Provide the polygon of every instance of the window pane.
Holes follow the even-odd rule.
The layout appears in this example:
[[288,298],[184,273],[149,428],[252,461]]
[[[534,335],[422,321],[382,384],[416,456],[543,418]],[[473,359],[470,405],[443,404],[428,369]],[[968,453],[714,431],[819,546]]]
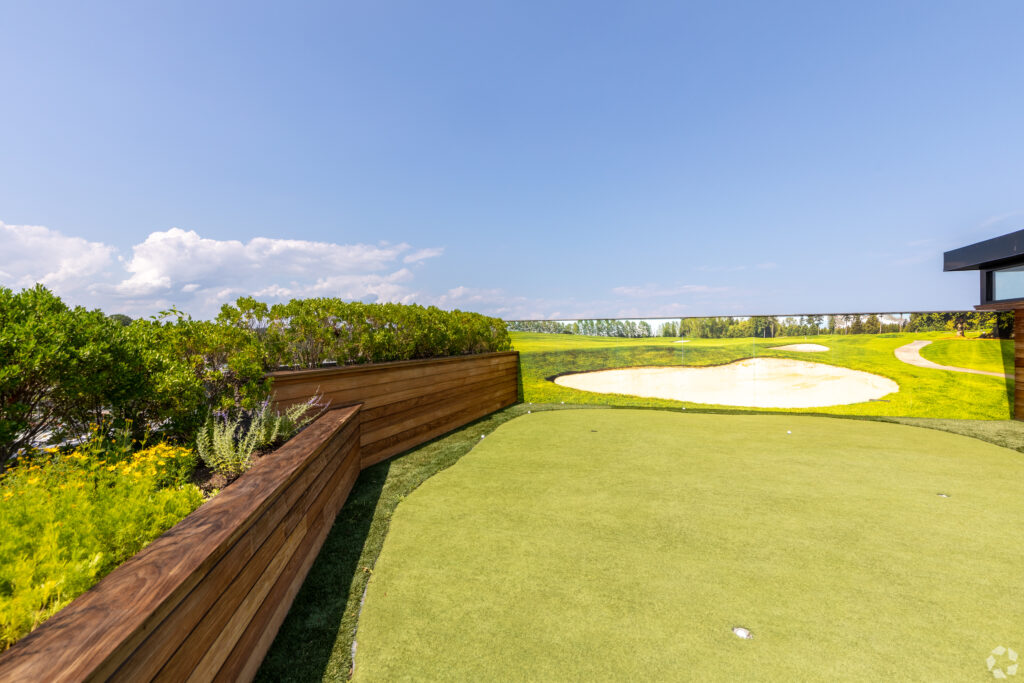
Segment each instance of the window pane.
[[1020,298],[1024,298],[1024,266],[1018,266],[1014,267],[993,271],[993,291],[992,296],[993,300],[1003,300]]

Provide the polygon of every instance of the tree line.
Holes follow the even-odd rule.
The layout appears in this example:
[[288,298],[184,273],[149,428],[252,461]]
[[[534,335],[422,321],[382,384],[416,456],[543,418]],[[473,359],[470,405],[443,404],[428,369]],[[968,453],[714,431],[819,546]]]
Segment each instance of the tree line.
[[827,334],[880,334],[906,332],[949,331],[962,336],[969,331],[981,331],[984,337],[1012,338],[1013,312],[967,311],[925,313],[915,312],[897,317],[883,314],[818,314],[785,317],[757,316],[746,318],[724,317],[697,317],[666,321],[653,330],[650,324],[642,320],[605,320],[591,319],[572,322],[546,321],[508,321],[508,331],[634,338],[653,336],[699,338],[788,337]]
[[650,324],[643,320],[595,319],[589,319],[566,323],[551,321],[506,321],[508,331],[547,333],[630,338],[639,338],[655,336]]

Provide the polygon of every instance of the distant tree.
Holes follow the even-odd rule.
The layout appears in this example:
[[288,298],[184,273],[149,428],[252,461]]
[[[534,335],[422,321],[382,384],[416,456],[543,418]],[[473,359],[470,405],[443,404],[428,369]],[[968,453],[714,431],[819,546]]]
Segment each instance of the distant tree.
[[658,336],[667,337],[674,337],[679,336],[678,331],[678,324],[674,321],[669,321],[660,325],[658,331]]
[[572,328],[564,323],[553,321],[536,320],[534,321],[507,321],[506,326],[509,331],[546,333],[557,334],[572,334]]
[[860,315],[851,315],[847,317],[851,320],[850,321],[848,329],[850,334],[860,334],[864,333],[864,326]]
[[863,324],[863,332],[871,334],[880,334],[882,331],[882,322],[876,314],[869,314]]
[[1012,339],[1014,336],[1014,318],[1015,314],[1012,310],[1005,312],[999,312],[995,317],[996,319],[992,330],[992,334],[1001,339]]
[[961,337],[965,336],[965,329],[970,325],[973,314],[971,312],[959,311],[951,314],[949,321],[947,323],[947,327],[956,332],[957,336]]
[[756,316],[751,319],[753,336],[764,338],[775,337],[778,325],[778,321],[774,318],[765,316]]
[[122,327],[130,325],[133,321],[132,318],[124,314],[117,313],[106,316],[111,320],[122,326]]

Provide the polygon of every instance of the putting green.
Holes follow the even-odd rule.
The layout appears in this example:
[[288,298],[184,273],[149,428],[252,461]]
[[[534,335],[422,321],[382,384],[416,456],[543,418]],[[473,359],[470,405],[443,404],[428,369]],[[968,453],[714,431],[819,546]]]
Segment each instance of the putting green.
[[[481,680],[506,679],[721,679],[804,680],[809,678],[962,680],[991,678],[985,659],[999,645],[1024,652],[1024,454],[945,432],[874,422],[772,415],[704,415],[635,410],[554,411],[523,416],[500,427],[454,466],[430,479],[399,505],[369,586],[357,631],[356,680],[436,679]],[[752,630],[753,640],[741,640],[730,631],[738,625]],[[1011,664],[1004,653],[995,666]]]

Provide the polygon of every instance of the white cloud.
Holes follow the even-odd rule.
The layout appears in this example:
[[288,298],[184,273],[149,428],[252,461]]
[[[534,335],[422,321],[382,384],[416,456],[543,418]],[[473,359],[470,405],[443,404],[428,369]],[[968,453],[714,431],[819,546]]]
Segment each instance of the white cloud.
[[460,286],[450,289],[444,295],[423,301],[444,308],[459,308],[476,311],[508,320],[570,320],[594,318],[659,318],[671,318],[692,314],[692,305],[678,301],[658,302],[648,300],[667,293],[706,294],[720,300],[716,307],[724,306],[725,299],[720,299],[720,293],[733,291],[726,287],[713,287],[702,285],[683,285],[672,288],[647,285],[643,287],[618,287],[612,290],[615,296],[583,300],[572,297],[557,298],[531,297],[510,294],[502,289],[491,289]]
[[705,265],[699,267],[698,270],[705,272],[736,272],[748,269],[746,265],[719,266],[709,266]]
[[143,316],[174,305],[198,318],[214,315],[222,304],[244,294],[272,301],[297,297],[326,296],[365,300],[410,302],[418,295],[410,286],[414,275],[402,263],[415,263],[441,255],[443,248],[414,249],[409,244],[346,244],[260,237],[248,241],[207,239],[194,231],[177,228],[150,233],[143,241],[131,247],[130,256],[119,255],[117,247],[65,235],[41,226],[11,226],[0,223],[0,285],[18,289],[40,281],[70,302]]
[[443,254],[444,250],[443,248],[424,248],[407,255],[403,259],[403,263],[417,263],[427,259],[439,257]]
[[0,222],[0,284],[15,289],[30,287],[39,282],[61,295],[70,295],[80,290],[92,288],[114,262],[115,248],[98,242],[92,242],[79,237],[68,237],[59,232],[42,226],[20,225],[9,225]]
[[650,284],[640,286],[621,286],[613,288],[614,293],[622,296],[647,298],[656,297],[681,296],[690,294],[722,292],[727,291],[728,287],[714,287],[706,285],[696,285],[690,284],[666,287]]
[[1016,218],[1024,216],[1024,211],[1017,210],[994,215],[989,217],[976,226],[975,232],[987,231],[995,226],[1005,222],[1012,218]]

